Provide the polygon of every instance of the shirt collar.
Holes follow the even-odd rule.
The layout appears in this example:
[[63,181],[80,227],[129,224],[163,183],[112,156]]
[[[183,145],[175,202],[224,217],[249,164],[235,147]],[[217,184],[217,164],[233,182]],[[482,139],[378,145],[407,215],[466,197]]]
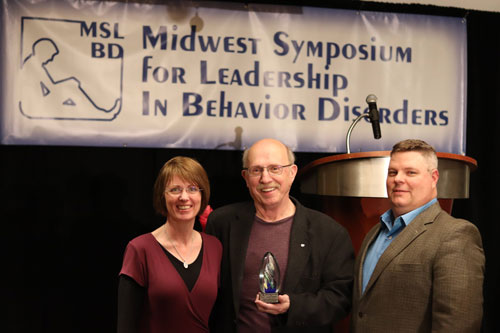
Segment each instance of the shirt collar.
[[406,226],[412,222],[414,218],[418,216],[422,212],[432,205],[437,202],[437,198],[435,198],[430,201],[422,206],[419,207],[407,213],[402,215],[395,219],[394,220],[393,214],[391,208],[387,211],[379,218],[383,228],[385,226],[389,231],[399,218],[405,226]]

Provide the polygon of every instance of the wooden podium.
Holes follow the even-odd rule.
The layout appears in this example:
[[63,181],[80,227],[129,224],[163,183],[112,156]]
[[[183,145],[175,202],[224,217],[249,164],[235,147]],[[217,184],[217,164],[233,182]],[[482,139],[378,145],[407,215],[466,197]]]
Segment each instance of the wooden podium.
[[[379,221],[379,217],[390,208],[386,188],[386,179],[390,156],[390,151],[374,151],[335,155],[319,159],[312,162],[299,171],[298,178],[302,193],[318,195],[321,201],[321,210],[333,218],[347,229],[350,235],[356,255],[367,232]],[[438,187],[438,199],[442,208],[450,214],[452,209],[453,199],[468,198],[470,173],[477,168],[477,161],[465,156],[447,153],[437,153],[439,174]],[[335,325],[335,332],[349,332],[349,320],[348,318]]]
[[[298,177],[301,193],[320,195],[322,211],[332,217],[347,229],[351,237],[356,254],[366,233],[379,221],[380,215],[390,208],[387,198],[386,185],[386,178],[390,155],[388,150],[335,155],[316,160],[305,166],[299,173]],[[468,198],[470,173],[477,168],[477,162],[472,158],[460,155],[448,153],[437,153],[439,174],[438,187],[438,198],[442,208],[451,214],[453,199]]]

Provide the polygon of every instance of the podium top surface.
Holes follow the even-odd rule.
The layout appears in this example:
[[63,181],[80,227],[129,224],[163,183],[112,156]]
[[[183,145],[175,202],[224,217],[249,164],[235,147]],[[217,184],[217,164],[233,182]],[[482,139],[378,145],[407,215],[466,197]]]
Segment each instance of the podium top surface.
[[[299,170],[299,177],[315,167],[328,163],[332,163],[338,161],[357,159],[369,158],[378,157],[390,157],[390,151],[369,151],[367,152],[359,152],[347,154],[338,154],[329,156],[315,160],[311,162]],[[436,154],[440,162],[442,158],[452,160],[461,161],[469,166],[471,172],[475,170],[478,165],[476,160],[470,157],[451,153],[437,152]]]

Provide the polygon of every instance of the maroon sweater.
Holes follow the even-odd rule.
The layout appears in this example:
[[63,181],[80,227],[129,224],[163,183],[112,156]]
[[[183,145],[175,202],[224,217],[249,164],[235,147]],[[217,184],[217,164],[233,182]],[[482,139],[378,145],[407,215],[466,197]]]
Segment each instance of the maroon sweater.
[[120,274],[124,274],[132,278],[141,286],[145,288],[147,293],[142,318],[141,332],[208,332],[208,319],[217,295],[220,270],[220,262],[222,254],[222,247],[220,243],[215,237],[202,233],[204,251],[201,271],[193,289],[189,292],[184,282],[152,234],[148,233],[133,239],[127,246],[124,256],[123,264]]

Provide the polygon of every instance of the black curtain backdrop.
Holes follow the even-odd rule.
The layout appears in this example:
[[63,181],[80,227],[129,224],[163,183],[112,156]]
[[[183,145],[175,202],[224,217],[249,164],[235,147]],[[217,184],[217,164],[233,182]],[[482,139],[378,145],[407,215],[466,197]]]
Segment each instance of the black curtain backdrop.
[[[153,183],[160,168],[171,156],[182,155],[194,157],[204,165],[209,175],[213,193],[210,204],[215,207],[249,198],[245,185],[240,175],[241,151],[169,149],[44,146],[0,146],[0,214],[2,229],[1,251],[2,255],[1,292],[5,316],[0,325],[2,332],[115,332],[117,279],[124,249],[128,241],[138,235],[152,230],[164,221],[153,213],[151,200]],[[498,258],[500,229],[493,210],[500,204],[499,188],[498,157],[500,94],[500,13],[493,13],[426,6],[398,5],[352,2],[294,2],[273,1],[288,4],[464,17],[467,21],[468,38],[467,155],[476,159],[479,167],[471,176],[470,198],[455,201],[452,215],[468,219],[478,226],[482,235],[486,257],[483,332],[500,332],[496,304],[500,298],[498,284],[500,263]],[[299,168],[316,159],[329,155],[316,153],[297,153],[297,163]],[[292,189],[293,195],[313,206],[315,199],[301,194],[297,182]]]

